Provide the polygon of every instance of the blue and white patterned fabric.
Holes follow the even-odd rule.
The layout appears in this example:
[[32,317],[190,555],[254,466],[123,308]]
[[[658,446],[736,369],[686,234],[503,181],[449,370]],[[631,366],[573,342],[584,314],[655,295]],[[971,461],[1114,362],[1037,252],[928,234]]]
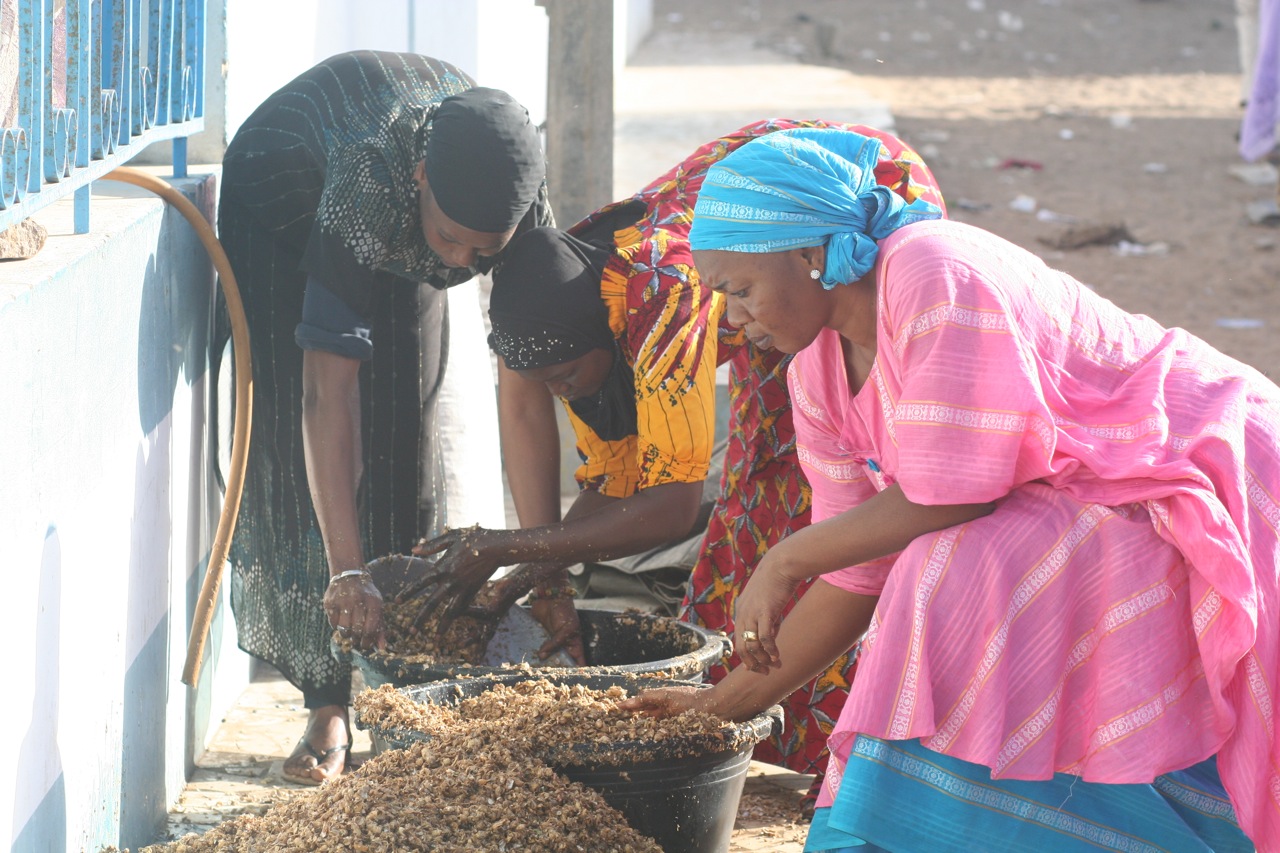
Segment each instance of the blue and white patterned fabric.
[[826,289],[859,280],[872,269],[878,251],[876,241],[913,222],[943,217],[939,207],[919,199],[909,203],[886,186],[877,185],[874,170],[880,157],[880,140],[843,130],[806,128],[776,132],[750,141],[709,170],[695,208],[689,239],[693,249],[756,253],[769,253],[812,246],[826,246],[826,263],[820,279]]

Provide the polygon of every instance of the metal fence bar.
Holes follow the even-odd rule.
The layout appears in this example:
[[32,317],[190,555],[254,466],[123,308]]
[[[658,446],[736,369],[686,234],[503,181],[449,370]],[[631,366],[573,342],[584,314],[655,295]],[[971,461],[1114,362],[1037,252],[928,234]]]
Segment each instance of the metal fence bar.
[[203,129],[204,104],[205,0],[61,0],[17,0],[19,68],[15,127],[0,127],[0,231],[54,202],[74,193],[75,232],[88,232],[91,182],[137,155],[154,141],[174,140],[174,174],[186,174],[186,137]]
[[46,52],[44,23],[45,0],[20,0],[19,35],[20,54],[19,71],[18,114],[19,130],[25,134],[25,157],[14,167],[26,189],[24,193],[39,193],[43,182],[39,169],[31,170],[31,164],[43,164],[45,112],[43,81],[45,77]]

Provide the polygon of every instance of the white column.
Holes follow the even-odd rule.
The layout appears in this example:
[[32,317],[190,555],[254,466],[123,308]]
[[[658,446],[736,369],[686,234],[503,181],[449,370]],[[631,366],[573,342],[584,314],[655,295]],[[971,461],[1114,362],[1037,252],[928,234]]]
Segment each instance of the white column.
[[476,524],[490,528],[506,527],[494,374],[481,313],[479,279],[448,289],[449,327],[448,365],[441,388],[438,405],[438,424],[445,477],[449,528]]

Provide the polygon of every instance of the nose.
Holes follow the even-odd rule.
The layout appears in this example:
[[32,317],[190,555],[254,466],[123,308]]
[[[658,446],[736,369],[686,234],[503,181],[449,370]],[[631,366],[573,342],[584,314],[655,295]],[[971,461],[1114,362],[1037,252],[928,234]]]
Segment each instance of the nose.
[[452,249],[445,260],[450,265],[456,267],[473,267],[477,259],[478,252],[473,248],[464,246],[457,246]]
[[741,304],[741,300],[735,297],[727,297],[726,317],[729,323],[736,328],[743,328],[751,319],[751,315]]

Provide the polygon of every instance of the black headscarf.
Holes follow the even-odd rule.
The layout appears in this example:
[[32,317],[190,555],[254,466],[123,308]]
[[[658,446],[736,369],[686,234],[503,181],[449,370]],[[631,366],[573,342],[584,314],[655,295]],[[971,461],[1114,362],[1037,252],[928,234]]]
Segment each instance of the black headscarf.
[[537,129],[525,109],[507,93],[497,89],[477,87],[443,100],[433,114],[424,152],[426,176],[438,206],[451,219],[468,229],[488,233],[503,233],[517,225],[533,204],[545,176],[545,161]]
[[602,439],[615,441],[637,433],[634,376],[608,323],[608,311],[600,296],[601,277],[611,253],[608,248],[580,240],[556,228],[535,228],[516,239],[505,249],[503,262],[495,271],[489,311],[492,328],[489,344],[511,370],[528,370],[564,364],[598,348],[611,352],[613,359],[609,375],[597,394],[571,401],[568,406]]

